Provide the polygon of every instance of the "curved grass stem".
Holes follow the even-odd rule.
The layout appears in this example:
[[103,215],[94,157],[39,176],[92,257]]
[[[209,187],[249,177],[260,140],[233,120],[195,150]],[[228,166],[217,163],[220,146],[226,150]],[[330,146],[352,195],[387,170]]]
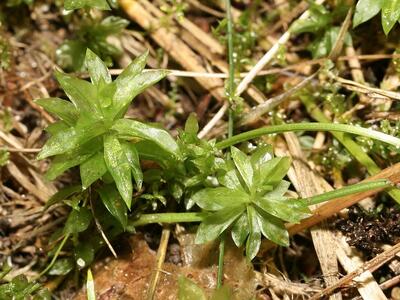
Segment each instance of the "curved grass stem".
[[56,251],[51,261],[47,266],[37,277],[38,278],[39,278],[45,274],[52,268],[58,257],[61,251],[64,246],[70,235],[69,233],[67,234],[65,234],[65,235],[59,246]]
[[354,194],[360,193],[366,191],[391,187],[392,185],[391,181],[385,179],[376,180],[367,182],[360,183],[348,186],[335,190],[331,191],[318,195],[308,198],[301,199],[302,202],[307,205],[313,205],[339,198]]
[[218,149],[224,149],[238,143],[263,136],[263,135],[280,133],[292,131],[326,131],[341,132],[353,134],[371,138],[387,143],[396,147],[400,147],[400,139],[390,135],[381,132],[366,128],[351,125],[327,123],[298,123],[294,124],[286,124],[270,126],[249,131],[239,134],[215,144]]

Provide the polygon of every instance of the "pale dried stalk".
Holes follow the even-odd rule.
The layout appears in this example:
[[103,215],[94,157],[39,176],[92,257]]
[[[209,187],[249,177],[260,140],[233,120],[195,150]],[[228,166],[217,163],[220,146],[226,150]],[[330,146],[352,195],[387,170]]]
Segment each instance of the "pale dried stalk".
[[156,264],[155,268],[152,273],[150,280],[150,282],[147,294],[147,300],[154,300],[157,285],[160,276],[160,272],[164,263],[168,244],[171,230],[168,228],[163,228],[159,247],[157,251]]
[[373,272],[380,268],[383,265],[389,261],[394,257],[400,252],[400,242],[394,246],[378,255],[358,268],[342,278],[335,284],[326,288],[322,291],[313,296],[310,300],[318,300],[333,293],[336,290],[344,286],[349,284],[362,274],[367,271]]
[[[291,169],[288,173],[289,178],[293,184],[296,190],[302,198],[306,198],[332,190],[327,183],[324,186],[319,183],[324,180],[319,176],[312,172],[307,164],[297,136],[293,133],[286,133],[284,134],[289,152],[285,151],[288,154],[293,157],[293,161]],[[335,243],[334,234],[326,228],[326,224],[323,222],[316,227],[310,228],[315,250],[317,254],[324,277],[327,286],[331,285],[338,281],[337,275],[339,272],[335,251],[336,247]],[[331,300],[342,300],[342,294],[338,293],[330,297]],[[283,148],[287,145],[282,144]]]
[[[370,271],[365,271],[359,276],[354,279],[357,283],[357,288],[363,300],[387,300],[387,298],[378,284]],[[343,236],[336,236],[336,253],[339,260],[344,269],[349,273],[355,270],[363,265],[364,261],[360,257],[355,254],[353,250],[348,244]]]

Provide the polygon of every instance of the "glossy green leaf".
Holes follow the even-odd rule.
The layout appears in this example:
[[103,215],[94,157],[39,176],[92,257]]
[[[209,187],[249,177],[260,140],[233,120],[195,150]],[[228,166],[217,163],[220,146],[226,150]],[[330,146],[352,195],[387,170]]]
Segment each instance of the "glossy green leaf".
[[199,191],[192,196],[191,199],[193,201],[204,210],[214,211],[226,208],[231,206],[235,206],[239,204],[242,204],[249,200],[249,195],[242,191],[238,190],[234,190],[223,187],[218,187],[216,188],[206,188]]
[[49,271],[48,274],[50,275],[54,275],[58,276],[61,275],[65,275],[72,271],[74,267],[74,263],[72,259],[70,258],[61,258],[57,260]]
[[272,146],[270,145],[266,145],[268,146],[258,146],[256,150],[252,154],[250,158],[250,160],[254,170],[259,168],[259,166],[270,160],[274,157],[273,152]]
[[251,163],[250,158],[241,151],[235,147],[231,147],[231,151],[233,162],[234,160],[235,165],[239,172],[242,178],[246,184],[249,190],[251,190],[253,185],[253,168]]
[[289,186],[290,186],[290,182],[283,180],[281,180],[274,188],[272,191],[268,192],[263,195],[264,198],[273,198],[275,199],[283,197],[288,190]]
[[233,226],[231,231],[231,235],[234,242],[237,247],[241,247],[244,243],[249,234],[249,229],[248,218],[247,216],[244,212],[236,221]]
[[296,201],[291,201],[285,198],[280,198],[276,199],[263,197],[264,198],[256,198],[253,202],[259,207],[268,213],[283,220],[294,223],[298,223],[302,219],[311,215],[311,213],[308,208],[300,201],[294,202]]
[[178,279],[178,299],[181,300],[207,300],[206,296],[203,290],[195,283],[189,279],[181,275]]
[[381,0],[383,1],[382,6],[382,26],[386,35],[387,35],[397,22],[399,20],[400,16],[400,0]]
[[105,131],[104,127],[99,123],[93,123],[95,124],[90,124],[84,127],[71,127],[63,131],[59,131],[49,139],[43,147],[41,151],[38,155],[37,159],[43,159],[47,157],[65,153],[72,150],[76,149],[80,145],[90,141],[92,139],[101,134]]
[[57,121],[53,123],[48,125],[44,130],[52,135],[54,135],[61,131],[67,130],[70,127],[66,122],[62,121]]
[[76,264],[80,270],[90,265],[93,261],[94,260],[95,250],[92,244],[88,241],[81,241],[83,242],[79,242],[79,244],[74,247],[74,255]]
[[154,161],[164,168],[168,168],[172,166],[177,163],[177,159],[175,155],[159,146],[158,144],[152,141],[146,140],[142,140],[134,144],[137,150],[141,159],[149,160]]
[[123,148],[131,167],[133,177],[134,177],[137,187],[138,191],[142,188],[143,178],[143,174],[141,169],[139,155],[137,150],[134,144],[132,143],[123,143],[121,144]]
[[369,20],[379,13],[382,7],[383,1],[384,0],[359,0],[357,3],[353,19],[353,27],[356,27],[361,24]]
[[53,159],[49,169],[47,170],[46,175],[46,179],[53,180],[67,170],[73,167],[81,164],[88,160],[90,157],[98,151],[99,147],[98,139],[94,139],[88,143],[83,144],[83,145],[75,150],[66,153],[61,155],[58,155]]
[[240,190],[244,191],[243,187],[242,186],[238,177],[238,172],[236,169],[232,169],[221,175],[218,175],[218,180],[220,184],[230,189]]
[[112,127],[112,129],[117,131],[121,136],[143,138],[141,139],[149,140],[155,143],[159,146],[165,151],[175,156],[179,156],[179,149],[178,145],[170,134],[166,130],[162,129],[149,125],[143,123],[135,120],[125,119],[121,119],[116,121]]
[[82,207],[78,210],[72,210],[69,215],[64,228],[64,233],[67,234],[78,233],[86,230],[90,224],[90,223],[92,219],[92,215],[89,209],[85,207]]
[[287,173],[290,167],[291,161],[290,157],[277,157],[268,161],[260,166],[260,170],[261,182],[264,185],[270,185],[274,186],[278,184]]
[[73,10],[83,8],[96,8],[102,10],[110,10],[107,0],[65,0],[64,2],[64,6],[66,10]]
[[77,147],[79,143],[79,136],[75,128],[71,127],[63,131],[58,132],[49,139],[43,147],[37,157],[39,160],[55,155],[64,153]]
[[68,198],[74,194],[80,192],[82,189],[83,188],[79,185],[72,185],[61,189],[49,198],[44,207],[44,211],[45,210],[51,206],[64,200]]
[[56,70],[55,75],[58,81],[66,94],[71,101],[83,116],[84,114],[86,118],[95,119],[100,119],[102,114],[97,99],[97,94],[96,87],[89,82],[78,78],[74,76],[57,71]]
[[127,208],[121,197],[113,184],[111,185],[106,185],[99,189],[98,192],[105,206],[110,213],[117,219],[125,230],[127,226]]
[[256,212],[255,210],[252,206],[248,206],[247,209],[248,224],[250,225],[249,235],[247,239],[246,246],[246,254],[247,258],[251,261],[257,254],[259,250],[261,243],[261,233],[258,221],[256,218]]
[[106,165],[116,184],[117,188],[119,192],[126,204],[129,209],[131,207],[133,186],[132,187],[131,172],[131,167],[123,148],[120,143],[117,137],[113,135],[106,135],[104,138],[104,157]]
[[79,117],[79,113],[75,107],[71,102],[58,98],[45,98],[36,100],[34,102],[41,106],[45,109],[50,113],[55,115],[66,122],[69,125],[74,125]]
[[82,183],[82,188],[85,189],[87,188],[93,183],[97,180],[101,178],[107,171],[107,167],[104,160],[104,153],[102,152],[98,152],[92,156],[84,162],[80,164],[80,175]]
[[90,76],[92,82],[95,86],[99,86],[99,81],[102,80],[106,83],[111,83],[112,79],[107,67],[103,61],[91,50],[87,48],[85,60],[85,64]]
[[168,71],[162,70],[158,70],[142,72],[145,66],[148,54],[148,51],[134,60],[118,77],[115,81],[117,87],[116,92],[114,96],[114,113],[120,115],[124,113],[127,107],[134,97],[142,92],[150,86],[154,85],[168,74]]
[[211,214],[203,220],[203,221],[199,226],[196,234],[195,243],[199,244],[214,240],[232,224],[240,215],[245,209],[245,205],[238,205],[236,206],[231,206],[218,211]]
[[289,234],[283,222],[279,219],[273,216],[266,213],[262,210],[256,209],[255,213],[255,217],[258,221],[259,227],[263,235],[268,239],[275,243],[286,247],[289,246]]

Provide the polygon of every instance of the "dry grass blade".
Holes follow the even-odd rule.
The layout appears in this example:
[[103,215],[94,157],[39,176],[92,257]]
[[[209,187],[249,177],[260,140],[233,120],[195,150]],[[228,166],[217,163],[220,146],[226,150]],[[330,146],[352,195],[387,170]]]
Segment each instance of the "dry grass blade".
[[147,293],[147,300],[153,300],[155,295],[157,284],[159,280],[161,270],[165,260],[167,248],[171,231],[170,228],[164,228],[162,231],[160,243],[157,252],[155,269],[154,269],[150,278],[150,281]]
[[389,261],[394,257],[400,252],[400,243],[399,243],[387,250],[381,253],[352,272],[342,278],[335,284],[326,288],[322,291],[310,298],[310,300],[316,300],[321,299],[329,295],[338,289],[352,283],[353,281],[357,281],[357,277],[367,271],[373,272],[380,268],[383,265]]
[[[294,133],[284,133],[285,137],[289,154],[293,158],[293,162],[291,170],[289,170],[288,175],[296,190],[302,198],[306,198],[332,190],[329,186],[321,184],[322,178],[310,170],[308,166],[305,162],[305,158],[298,139]],[[334,236],[334,233],[329,230],[324,222],[315,227],[311,228],[311,233],[314,247],[318,257],[323,275],[327,286],[334,284],[338,280],[337,275],[339,271],[335,250],[336,248]],[[338,293],[329,297],[332,300],[338,300],[342,299],[342,295]],[[281,145],[285,147],[286,145]]]

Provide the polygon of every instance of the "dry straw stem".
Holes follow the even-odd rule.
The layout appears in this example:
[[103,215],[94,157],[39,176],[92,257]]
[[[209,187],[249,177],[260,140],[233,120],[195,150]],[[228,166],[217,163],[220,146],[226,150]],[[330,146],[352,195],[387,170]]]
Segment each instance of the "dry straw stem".
[[165,260],[167,248],[171,231],[170,228],[164,228],[162,231],[159,247],[157,251],[156,264],[155,268],[152,272],[152,274],[150,280],[149,287],[147,293],[147,300],[154,300],[157,284],[159,280],[161,270]]
[[[302,198],[306,198],[332,190],[332,188],[326,185],[321,185],[322,178],[313,172],[307,164],[297,136],[293,133],[289,132],[284,134],[287,145],[283,142],[278,144],[275,151],[278,156],[291,156],[293,161],[292,166],[289,170],[288,175],[296,190]],[[327,286],[334,284],[338,279],[336,274],[338,274],[339,270],[335,252],[336,246],[334,237],[334,233],[330,231],[326,228],[326,224],[323,222],[318,226],[311,228],[311,233],[314,246],[321,268]],[[331,300],[342,300],[342,295],[338,293],[330,297]]]
[[[270,50],[266,53],[264,55],[238,85],[236,91],[236,96],[240,95],[246,90],[248,86],[262,69],[276,56],[282,46],[287,43],[291,36],[289,29],[283,34]],[[299,19],[305,19],[310,15],[308,10],[302,14]],[[317,0],[315,4],[321,4],[326,0]]]
[[352,283],[357,283],[357,277],[367,271],[373,272],[380,268],[383,265],[395,257],[400,251],[400,243],[399,243],[387,250],[381,253],[352,272],[342,278],[335,284],[326,288],[309,299],[312,300],[318,300],[331,294],[338,289]]

